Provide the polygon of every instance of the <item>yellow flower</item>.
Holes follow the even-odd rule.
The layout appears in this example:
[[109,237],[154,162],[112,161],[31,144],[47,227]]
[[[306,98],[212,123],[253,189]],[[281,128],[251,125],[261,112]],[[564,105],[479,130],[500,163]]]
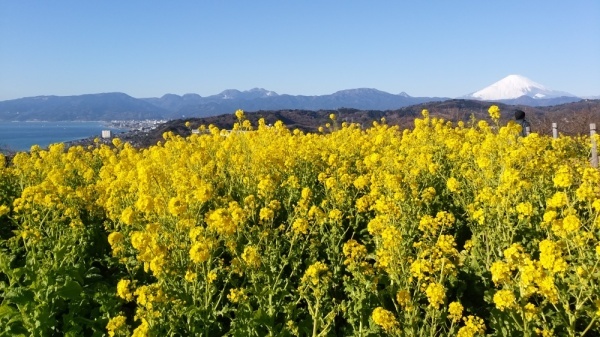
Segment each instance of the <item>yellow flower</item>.
[[568,201],[567,195],[563,192],[557,192],[548,200],[547,201],[547,206],[553,208],[559,208],[564,206],[567,205]]
[[119,315],[110,319],[106,327],[109,336],[112,337],[124,327],[126,327],[126,317],[121,315]]
[[112,144],[116,147],[118,148],[123,144],[121,140],[118,138],[113,138],[112,140]]
[[523,247],[518,243],[514,243],[508,248],[503,251],[503,255],[507,264],[508,264],[511,269],[511,270],[515,268],[516,265],[520,264],[523,259],[525,258],[524,251]]
[[252,246],[245,246],[244,251],[241,256],[242,258],[246,263],[246,264],[252,268],[257,268],[259,267],[261,262],[261,258],[259,253],[256,247]]
[[303,218],[298,218],[293,222],[292,226],[292,230],[297,234],[308,234],[309,228],[309,224],[307,220]]
[[558,169],[558,170],[553,179],[554,185],[556,187],[562,188],[566,188],[570,187],[572,183],[571,174],[568,166],[564,165]]
[[473,212],[472,217],[478,224],[483,225],[485,221],[485,213],[483,209],[478,209]]
[[431,202],[436,195],[436,191],[434,187],[428,187],[422,191],[421,196],[424,202]]
[[245,301],[248,298],[246,294],[245,289],[241,288],[238,289],[232,288],[227,296],[228,299],[233,303],[237,303]]
[[553,220],[554,220],[557,218],[558,214],[556,211],[552,210],[549,210],[545,212],[543,216],[543,220],[544,224],[551,224]]
[[236,223],[227,209],[219,208],[207,214],[205,218],[208,228],[212,229],[221,235],[231,235],[235,233],[237,229]]
[[440,305],[442,305],[445,299],[445,289],[442,284],[436,283],[430,283],[427,287],[425,291],[429,302],[429,305],[436,309],[438,309]]
[[260,209],[259,216],[260,220],[267,221],[274,219],[275,213],[271,208],[268,207],[264,207]]
[[470,251],[473,246],[473,241],[471,240],[466,240],[463,246],[463,249],[468,252],[469,251]]
[[562,257],[562,253],[560,249],[556,243],[550,240],[546,239],[539,243],[540,254],[539,259],[540,263],[545,269],[550,271],[554,273],[560,273],[566,271],[567,267],[567,263]]
[[185,280],[188,282],[193,282],[195,281],[197,277],[197,273],[193,272],[189,270],[187,270],[185,276]]
[[108,237],[108,241],[111,246],[113,246],[119,243],[123,240],[124,236],[119,232],[112,232]]
[[492,276],[492,280],[496,286],[503,284],[509,282],[511,275],[511,270],[508,264],[502,261],[495,261],[490,268]]
[[400,290],[396,295],[396,300],[400,306],[405,307],[407,306],[411,299],[410,293],[406,290]]
[[488,112],[491,118],[496,121],[501,117],[501,115],[499,107],[495,105],[492,105],[488,110]]
[[523,309],[524,311],[526,320],[529,321],[533,320],[538,314],[540,310],[535,305],[531,303],[527,303],[524,307]]
[[458,192],[460,189],[460,185],[459,181],[455,178],[454,177],[450,177],[446,182],[446,186],[450,192]]
[[310,188],[306,187],[302,189],[301,194],[301,198],[306,200],[311,198],[312,192]]
[[128,207],[122,212],[120,220],[125,224],[130,225],[133,223],[135,216],[135,211],[130,207]]
[[521,202],[523,203],[519,203],[516,207],[516,212],[517,210],[519,220],[530,217],[533,215],[533,207],[530,202]]
[[197,263],[201,263],[207,261],[210,256],[211,252],[211,242],[206,239],[201,238],[198,242],[194,243],[190,249],[189,253],[191,261]]
[[554,334],[553,330],[549,329],[542,329],[536,328],[535,330],[538,336],[545,337],[553,337],[554,335]]
[[237,111],[236,109],[235,115],[238,120],[242,120],[245,116],[244,111],[240,109],[238,109]]
[[418,278],[419,280],[425,278],[429,272],[430,274],[432,270],[431,261],[425,260],[420,259],[415,261],[411,264],[410,270],[412,276]]
[[399,328],[399,324],[392,312],[389,311],[381,307],[378,307],[373,310],[372,317],[373,321],[378,325],[385,331],[389,333],[393,332]]
[[556,304],[558,301],[558,290],[555,285],[553,277],[549,276],[545,276],[536,282],[539,288],[538,292],[543,296],[547,298],[552,304]]
[[457,337],[472,337],[478,335],[483,335],[485,332],[485,325],[483,319],[475,316],[470,315],[470,316],[462,318],[466,326],[461,327],[457,333]]
[[510,309],[516,306],[516,300],[515,296],[513,292],[509,290],[501,290],[497,292],[493,295],[493,300],[496,306],[499,310],[504,311],[504,309]]
[[361,190],[367,187],[369,183],[369,180],[367,176],[363,175],[360,175],[362,176],[358,176],[354,181],[353,184],[357,189]]
[[436,244],[436,248],[437,246],[442,252],[446,254],[453,255],[458,254],[458,252],[455,247],[456,247],[456,244],[453,236],[451,235],[440,235]]
[[455,322],[460,322],[463,312],[464,308],[460,302],[452,302],[451,304],[450,302],[448,309],[448,314],[449,312],[448,318]]
[[328,215],[329,219],[333,221],[341,221],[342,219],[343,214],[341,213],[343,212],[338,209],[334,209],[330,211]]
[[141,320],[142,322],[133,332],[132,337],[145,337],[149,336],[149,332],[150,328],[148,323],[146,319],[142,318]]
[[348,264],[355,263],[363,259],[367,254],[367,250],[365,246],[360,244],[355,240],[351,239],[343,245],[342,249],[343,253],[346,259],[343,263]]
[[168,210],[172,215],[177,216],[181,215],[187,208],[185,201],[178,197],[174,197],[169,200],[168,206]]
[[600,212],[600,199],[595,199],[592,204],[592,206],[596,212]]
[[315,286],[319,285],[319,283],[327,283],[330,279],[330,273],[328,267],[323,263],[318,261],[308,267],[303,276],[301,280],[302,283],[310,285],[311,284]]
[[562,228],[569,233],[575,232],[576,231],[580,229],[581,223],[577,216],[573,215],[568,215],[563,219]]
[[118,282],[117,287],[117,293],[119,297],[127,301],[132,301],[133,299],[133,295],[130,288],[131,280],[122,279]]
[[207,275],[207,282],[208,284],[212,284],[217,278],[217,273],[213,270],[211,270]]
[[4,205],[0,205],[0,217],[9,213],[10,212],[10,208],[8,206]]

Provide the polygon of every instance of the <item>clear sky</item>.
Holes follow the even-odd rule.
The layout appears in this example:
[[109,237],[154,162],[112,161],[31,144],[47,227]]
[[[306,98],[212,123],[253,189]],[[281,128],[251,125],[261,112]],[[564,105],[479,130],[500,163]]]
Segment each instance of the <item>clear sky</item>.
[[351,0],[259,1],[170,1],[104,0],[40,1],[0,0],[0,100],[41,95],[72,95],[106,92],[123,92],[135,97],[159,97],[166,93],[212,95],[227,89],[246,90],[257,87],[283,94],[304,95],[320,95],[351,88],[374,88],[395,94],[405,92],[412,96],[434,96],[457,97],[479,90],[511,74],[522,75],[551,89],[565,91],[580,96],[600,95],[600,0],[557,1],[552,0],[454,1],[355,1]]

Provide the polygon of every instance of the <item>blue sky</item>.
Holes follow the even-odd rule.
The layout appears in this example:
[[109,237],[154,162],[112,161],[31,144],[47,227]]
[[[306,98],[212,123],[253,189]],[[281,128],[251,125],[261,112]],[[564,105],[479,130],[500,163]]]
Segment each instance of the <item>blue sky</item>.
[[600,95],[600,0],[557,1],[550,0],[460,1],[308,1],[80,1],[22,1],[0,0],[0,100],[39,95],[71,95],[106,92],[123,92],[135,97],[159,97],[166,93],[212,95],[227,89],[247,90],[256,87],[292,95],[320,95],[351,88],[374,88],[396,94],[404,91],[413,96],[433,96],[456,97],[479,90],[511,74],[520,74],[551,89],[566,91],[579,96]]

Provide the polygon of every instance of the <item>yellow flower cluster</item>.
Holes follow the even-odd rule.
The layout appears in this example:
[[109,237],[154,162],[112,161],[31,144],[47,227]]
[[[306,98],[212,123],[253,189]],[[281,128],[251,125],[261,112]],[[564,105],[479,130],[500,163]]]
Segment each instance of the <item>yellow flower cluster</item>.
[[374,322],[379,326],[385,331],[389,333],[393,332],[399,328],[399,324],[392,312],[389,311],[381,307],[376,307],[373,311],[371,316]]
[[464,308],[460,302],[453,302],[449,304],[448,311],[448,318],[455,322],[460,322],[463,316],[463,312]]
[[492,119],[496,121],[500,119],[501,115],[501,113],[499,107],[495,105],[492,105],[488,110],[489,114]]
[[121,315],[114,317],[110,319],[106,326],[106,328],[110,337],[113,337],[125,328],[127,327],[126,322],[126,317]]
[[227,296],[228,299],[233,303],[239,303],[245,301],[248,297],[246,293],[246,290],[242,288],[236,289],[232,288]]
[[305,284],[312,285],[316,286],[320,284],[327,283],[330,279],[331,274],[328,267],[323,262],[317,261],[308,267],[302,277],[301,283]]
[[496,306],[499,310],[503,311],[508,308],[508,309],[513,308],[516,304],[516,298],[513,292],[509,290],[500,290],[494,294],[493,300]]
[[261,262],[261,258],[257,248],[253,246],[249,246],[245,247],[243,252],[241,256],[245,263],[252,268],[257,268],[259,267]]
[[131,285],[131,281],[123,279],[118,282],[117,287],[117,293],[119,297],[127,301],[132,301],[133,299],[133,294],[130,289]]
[[445,299],[445,291],[444,286],[438,283],[429,283],[425,291],[429,302],[429,305],[436,309],[438,309],[443,303]]
[[486,328],[485,324],[482,319],[476,316],[470,315],[467,317],[462,317],[465,325],[458,330],[457,337],[471,337],[480,335],[484,335]]

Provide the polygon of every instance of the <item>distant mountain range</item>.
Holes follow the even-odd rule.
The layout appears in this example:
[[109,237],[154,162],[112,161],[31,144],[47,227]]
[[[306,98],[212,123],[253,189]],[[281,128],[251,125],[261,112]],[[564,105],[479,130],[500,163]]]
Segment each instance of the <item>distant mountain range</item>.
[[134,98],[123,93],[108,93],[73,96],[38,96],[4,101],[0,102],[0,120],[8,121],[45,120],[49,121],[68,120],[117,120],[140,119],[171,119],[191,117],[205,117],[231,113],[239,109],[249,111],[291,109],[315,110],[345,108],[384,110],[393,109],[431,101],[442,101],[448,99],[443,97],[412,97],[404,93],[396,95],[374,89],[354,89],[339,91],[330,95],[308,96],[280,95],[272,91],[256,88],[246,91],[226,90],[219,94],[205,97],[195,94],[178,95],[168,94],[158,98]]
[[[107,93],[72,96],[40,96],[0,101],[0,121],[29,121],[33,120],[52,121],[119,120],[196,118],[232,113],[238,109],[250,111],[294,109],[311,110],[321,110],[347,108],[366,110],[391,110],[428,102],[438,102],[452,99],[447,97],[413,97],[403,92],[399,94],[392,94],[375,89],[365,88],[342,90],[329,95],[309,96],[280,94],[260,88],[244,91],[229,89],[215,95],[203,97],[196,94],[177,95],[167,94],[159,98],[135,98],[123,93]],[[563,92],[550,90],[520,75],[511,75],[485,88],[461,98],[497,102],[508,104],[536,106],[548,106],[578,101],[582,99]]]

